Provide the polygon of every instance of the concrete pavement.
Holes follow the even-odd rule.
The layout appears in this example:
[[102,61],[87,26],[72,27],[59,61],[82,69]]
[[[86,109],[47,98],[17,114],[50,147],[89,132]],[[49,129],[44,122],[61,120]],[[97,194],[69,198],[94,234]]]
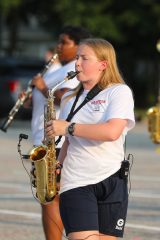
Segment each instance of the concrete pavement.
[[[41,210],[39,205],[32,196],[28,176],[20,160],[17,149],[18,139],[19,133],[23,133],[31,135],[29,122],[19,122],[17,121],[9,128],[7,133],[0,132],[0,196],[0,240],[44,240],[44,236],[41,223]],[[128,213],[124,239],[127,240],[160,240],[160,184],[160,155],[157,150],[157,147],[150,141],[146,123],[139,123],[127,138],[127,153],[132,153],[134,156],[134,161],[131,173],[131,189]],[[21,143],[22,152],[27,153],[32,146],[31,137]],[[30,163],[26,160],[25,165],[27,169],[30,169]]]

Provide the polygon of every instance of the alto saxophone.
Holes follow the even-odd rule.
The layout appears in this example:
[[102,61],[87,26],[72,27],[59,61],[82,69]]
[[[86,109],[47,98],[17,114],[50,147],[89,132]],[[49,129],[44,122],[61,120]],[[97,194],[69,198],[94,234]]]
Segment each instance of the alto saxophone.
[[[47,204],[53,201],[53,200],[57,193],[56,172],[56,167],[58,163],[56,159],[55,139],[51,139],[47,137],[45,133],[45,128],[44,130],[44,137],[43,144],[39,146],[34,147],[30,152],[28,156],[32,163],[32,168],[30,178],[32,187],[36,188],[36,193],[34,197],[42,204]],[[52,120],[56,118],[56,114],[54,104],[54,93],[55,91],[58,87],[60,85],[65,81],[69,80],[75,77],[79,72],[69,72],[67,77],[62,81],[58,83],[57,84],[54,88],[48,91],[48,96],[47,103],[44,108],[44,126],[47,121]],[[21,155],[21,151],[18,147],[21,158],[27,155]],[[20,135],[21,138],[27,138],[21,136],[26,136],[27,135],[21,134]]]
[[[22,96],[24,97],[18,99],[13,107],[10,111],[7,118],[6,118],[4,122],[0,128],[2,131],[6,132],[8,128],[12,122],[15,116],[19,110],[21,106],[23,106],[24,103],[28,98],[32,92],[33,86],[31,84],[32,81],[29,81],[27,88],[25,92],[25,96]],[[44,75],[54,62],[58,56],[58,54],[54,54],[47,64],[46,64],[44,68],[40,74],[42,75],[40,76],[44,76]]]
[[155,106],[154,106],[148,109],[147,113],[148,125],[148,130],[150,134],[150,137],[153,143],[158,144],[160,143],[160,98],[158,102]]

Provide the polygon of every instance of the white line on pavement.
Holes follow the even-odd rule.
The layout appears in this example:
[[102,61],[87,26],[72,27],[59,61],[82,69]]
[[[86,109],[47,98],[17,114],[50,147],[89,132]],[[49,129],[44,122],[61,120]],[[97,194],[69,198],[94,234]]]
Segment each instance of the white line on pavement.
[[40,218],[41,216],[41,214],[37,213],[32,213],[21,211],[10,210],[4,209],[0,209],[0,214],[13,215],[22,216],[32,218]]
[[[4,209],[0,209],[0,214],[12,215],[21,216],[27,217],[30,218],[35,218],[39,219],[41,218],[41,214],[37,213],[32,213],[21,211],[17,211]],[[126,223],[126,227],[131,228],[145,230],[152,231],[156,231],[160,232],[160,227],[155,227],[144,225],[136,224]]]
[[160,199],[160,194],[149,192],[146,193],[142,192],[134,192],[134,191],[130,193],[130,197],[135,198],[147,198],[156,199]]
[[21,189],[26,192],[29,188],[30,186],[29,182],[28,184],[16,183],[5,182],[1,182],[0,185],[1,188],[8,188],[17,189]]
[[[5,182],[0,182],[0,187],[11,188],[18,188],[27,189],[25,188],[30,187],[30,182],[26,183],[21,183]],[[131,180],[138,181],[142,181],[147,182],[145,181],[154,182],[160,182],[160,177],[156,176],[157,177],[153,176],[148,176],[132,175],[131,173]]]
[[127,223],[129,224],[126,223],[126,227],[130,228],[139,229],[151,231],[160,231],[160,227],[154,227],[145,225],[141,225],[137,224],[139,225],[135,224],[131,224]]
[[[33,197],[31,192],[27,192],[25,193],[15,193],[5,194],[1,193],[0,195],[0,199],[14,199],[18,198],[21,199],[28,198],[26,199],[30,198],[34,198]],[[139,198],[154,199],[160,199],[160,194],[150,192],[144,193],[146,192],[133,192],[135,191],[131,192],[129,197],[134,198]]]
[[9,200],[18,198],[21,199],[25,199],[23,198],[28,199],[33,198],[33,196],[32,195],[27,193],[25,194],[21,194],[17,193],[19,194],[2,194],[0,195],[0,199],[11,199]]
[[156,182],[160,182],[160,177],[156,176],[157,177],[153,176],[146,176],[132,175],[132,172],[131,175],[131,180],[138,181],[143,181]]

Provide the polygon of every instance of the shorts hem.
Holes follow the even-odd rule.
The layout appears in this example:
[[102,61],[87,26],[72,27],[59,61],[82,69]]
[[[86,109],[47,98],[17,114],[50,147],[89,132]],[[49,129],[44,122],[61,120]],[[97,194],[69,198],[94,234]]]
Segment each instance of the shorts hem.
[[74,229],[66,232],[66,236],[68,236],[68,234],[75,232],[89,231],[99,231],[99,229],[95,227],[96,228],[88,228]]
[[121,238],[123,238],[124,233],[123,235],[123,233],[117,234],[119,233],[115,233],[105,232],[99,231],[100,234],[104,234],[104,235],[116,237]]

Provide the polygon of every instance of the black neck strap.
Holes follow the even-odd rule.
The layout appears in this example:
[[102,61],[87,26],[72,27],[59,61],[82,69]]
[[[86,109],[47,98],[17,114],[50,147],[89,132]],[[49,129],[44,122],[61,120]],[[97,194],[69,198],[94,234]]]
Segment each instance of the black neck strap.
[[[77,94],[74,102],[71,109],[70,113],[69,113],[67,118],[66,121],[70,121],[73,117],[85,104],[91,100],[101,91],[103,90],[97,85],[99,84],[96,84],[88,93],[83,102],[75,109],[75,107],[81,94],[83,90],[83,87],[81,87]],[[58,136],[60,137],[56,140],[55,145],[57,145],[61,140],[62,136]]]
[[66,121],[70,121],[72,118],[74,114],[73,113],[76,105],[80,96],[83,91],[83,87],[82,85],[77,94],[74,102],[68,115],[66,119]]
[[95,97],[102,89],[100,89],[98,85],[95,85],[88,93],[83,102],[75,109],[75,107],[81,94],[83,90],[83,87],[80,89],[73,104],[70,112],[66,120],[66,121],[70,121],[73,117],[84,105]]

